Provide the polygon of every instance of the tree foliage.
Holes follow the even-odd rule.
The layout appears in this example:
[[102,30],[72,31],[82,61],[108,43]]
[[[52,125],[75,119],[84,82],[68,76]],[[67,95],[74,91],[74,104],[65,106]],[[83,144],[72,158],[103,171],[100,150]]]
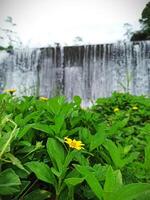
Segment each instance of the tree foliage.
[[142,13],[142,19],[141,17],[140,21],[142,24],[145,31],[150,31],[150,2],[149,2],[144,9]]
[[143,11],[142,10],[141,19],[138,21],[141,23],[142,27],[142,29],[134,33],[132,37],[131,36],[131,41],[145,40],[149,40],[150,38],[150,2],[148,3],[147,3]]

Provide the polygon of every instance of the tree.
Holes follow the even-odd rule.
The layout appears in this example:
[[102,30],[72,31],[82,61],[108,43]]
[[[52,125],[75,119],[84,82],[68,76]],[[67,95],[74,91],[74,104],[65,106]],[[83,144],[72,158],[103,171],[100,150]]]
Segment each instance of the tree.
[[80,36],[76,36],[73,41],[73,42],[75,46],[82,45],[83,44],[83,40]]
[[125,37],[125,41],[128,40],[126,41],[130,41],[131,38],[133,33],[132,34],[133,29],[131,24],[127,23],[125,23],[124,26],[125,31],[124,35]]
[[14,47],[17,48],[21,47],[22,45],[22,43],[15,30],[16,25],[13,21],[12,17],[8,16],[5,20],[6,23],[5,24],[6,27],[0,27],[0,50],[4,50],[11,51]]
[[147,5],[146,3],[146,6],[143,11],[142,14],[142,18],[139,20],[140,22],[143,26],[143,30],[144,30],[150,33],[150,1]]
[[134,33],[132,37],[131,36],[131,41],[145,40],[149,40],[150,38],[150,2],[148,3],[147,3],[143,11],[142,10],[141,19],[139,21],[141,25],[142,29]]

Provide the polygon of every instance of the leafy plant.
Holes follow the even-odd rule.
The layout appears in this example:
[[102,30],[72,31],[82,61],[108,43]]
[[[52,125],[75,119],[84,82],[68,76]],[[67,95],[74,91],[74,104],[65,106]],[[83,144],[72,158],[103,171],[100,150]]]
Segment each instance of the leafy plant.
[[14,95],[8,94],[1,94],[0,97],[0,193],[2,200],[44,199],[57,200],[72,200],[76,199],[81,200],[112,200],[116,199],[123,200],[129,199],[133,200],[146,199],[150,197],[149,185],[150,181],[149,154],[150,112],[150,103],[149,98],[142,96],[134,96],[127,93],[113,93],[111,97],[97,99],[96,103],[90,108],[83,108],[81,105],[81,98],[77,96],[69,103],[64,96],[59,96],[49,99],[45,99],[34,97],[22,97],[18,98]]

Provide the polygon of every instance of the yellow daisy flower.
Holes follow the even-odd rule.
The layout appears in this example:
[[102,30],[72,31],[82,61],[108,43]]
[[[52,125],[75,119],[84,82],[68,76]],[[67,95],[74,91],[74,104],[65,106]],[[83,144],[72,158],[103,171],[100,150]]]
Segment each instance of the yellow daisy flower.
[[67,143],[71,149],[72,148],[79,150],[84,149],[84,146],[83,148],[84,144],[80,141],[78,141],[74,139],[73,140],[67,137],[64,138],[65,143]]
[[40,97],[40,100],[47,101],[49,99],[46,97]]
[[138,107],[137,106],[133,106],[132,109],[134,110],[138,110]]
[[8,89],[4,90],[5,93],[9,93],[12,94],[17,91],[15,90],[17,89]]
[[119,110],[119,108],[115,108],[114,111],[114,112],[118,112]]

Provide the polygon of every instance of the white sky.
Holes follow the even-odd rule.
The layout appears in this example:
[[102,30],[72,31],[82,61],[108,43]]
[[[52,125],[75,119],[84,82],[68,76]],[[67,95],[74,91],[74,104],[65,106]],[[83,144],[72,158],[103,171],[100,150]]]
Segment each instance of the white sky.
[[86,43],[99,43],[114,42],[118,40],[122,39],[124,29],[123,28],[124,23],[131,23],[136,30],[139,24],[138,21],[141,16],[142,11],[149,0],[0,0],[0,28],[4,24],[4,20],[7,16],[11,16],[17,25],[17,31],[23,43],[32,46],[44,46],[56,42],[72,44],[73,39],[77,36],[81,36]]

